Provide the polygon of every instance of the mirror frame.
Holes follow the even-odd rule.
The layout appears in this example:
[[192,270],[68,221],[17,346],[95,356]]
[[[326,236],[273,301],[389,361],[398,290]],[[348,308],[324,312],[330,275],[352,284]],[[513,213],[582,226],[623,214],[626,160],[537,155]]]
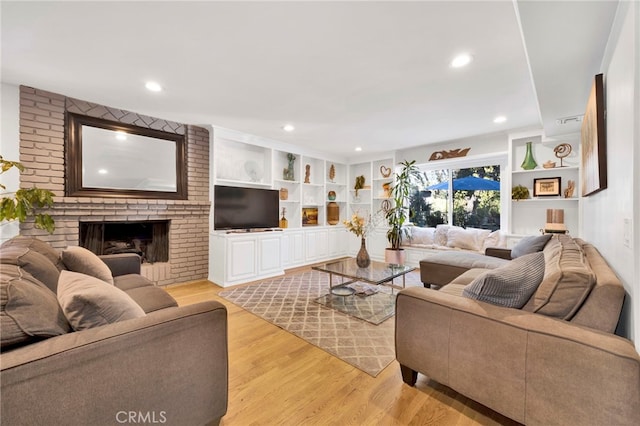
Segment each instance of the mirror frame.
[[[186,135],[181,135],[98,118],[67,112],[66,116],[65,159],[66,164],[65,195],[71,196],[130,198],[169,199],[187,199],[186,158],[185,152],[186,140]],[[144,190],[84,187],[82,177],[83,159],[82,126],[89,126],[114,131],[122,131],[132,134],[176,142],[176,191],[171,192]]]

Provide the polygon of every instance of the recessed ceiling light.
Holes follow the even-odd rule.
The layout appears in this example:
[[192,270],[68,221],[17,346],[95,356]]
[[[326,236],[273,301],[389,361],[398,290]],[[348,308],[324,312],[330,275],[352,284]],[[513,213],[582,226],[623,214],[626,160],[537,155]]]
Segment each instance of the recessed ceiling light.
[[506,122],[507,118],[504,116],[498,116],[494,118],[493,122],[497,124]]
[[98,172],[100,174],[105,175],[103,174],[108,174],[108,171],[105,169],[99,169]]
[[463,67],[469,64],[473,59],[473,58],[470,54],[464,53],[455,57],[452,61],[450,65],[454,68],[458,68]]
[[287,124],[283,126],[282,129],[287,132],[291,132],[295,130],[295,127],[291,124]]
[[359,146],[355,148],[355,151],[358,152],[362,151],[362,147]]
[[154,92],[158,92],[162,91],[162,87],[159,83],[152,81],[148,81],[147,83],[146,81],[145,87],[150,91]]
[[123,131],[116,131],[116,136],[115,136],[117,140],[119,140],[123,141],[127,139],[127,134]]

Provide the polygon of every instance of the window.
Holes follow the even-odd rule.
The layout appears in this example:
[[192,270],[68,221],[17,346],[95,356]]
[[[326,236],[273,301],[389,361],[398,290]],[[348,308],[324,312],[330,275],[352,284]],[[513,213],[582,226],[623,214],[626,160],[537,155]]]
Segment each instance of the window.
[[500,229],[501,223],[501,214],[500,180],[501,166],[499,160],[490,165],[479,165],[467,168],[465,162],[460,161],[457,168],[455,162],[449,162],[449,168],[435,168],[432,163],[421,165],[425,180],[424,184],[417,185],[412,189],[410,201],[411,220],[416,226],[427,227],[434,227],[440,224],[451,224],[456,226],[495,230]]

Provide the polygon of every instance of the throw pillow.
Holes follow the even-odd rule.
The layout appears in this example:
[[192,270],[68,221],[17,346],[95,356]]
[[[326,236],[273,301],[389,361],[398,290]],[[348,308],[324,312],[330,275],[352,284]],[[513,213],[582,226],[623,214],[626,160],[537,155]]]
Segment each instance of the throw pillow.
[[469,228],[465,229],[453,226],[448,229],[447,236],[447,247],[458,248],[476,251],[480,251],[483,247],[484,241],[491,231],[487,230]]
[[31,275],[37,280],[46,285],[51,291],[55,293],[60,270],[46,257],[40,253],[28,247],[18,245],[0,248],[0,262],[4,264],[9,264],[18,266]]
[[497,230],[490,233],[486,238],[483,245],[483,250],[492,247],[502,248],[506,248],[506,234],[498,230]]
[[63,262],[62,263],[60,252],[52,247],[51,245],[35,237],[17,236],[2,243],[2,248],[15,247],[23,247],[28,248],[37,252],[49,259],[56,267],[59,271],[65,269]]
[[552,236],[552,234],[544,234],[546,235],[524,237],[512,248],[511,255],[513,259],[524,255],[542,251],[549,240]]
[[431,227],[422,227],[414,226],[410,228],[411,232],[410,239],[409,237],[410,244],[414,244],[429,245],[434,244],[435,233],[436,229]]
[[532,296],[542,281],[545,269],[545,258],[542,252],[522,256],[509,262],[505,265],[482,274],[472,281],[463,291],[463,296],[500,306],[521,309]]
[[67,319],[75,331],[96,327],[121,321],[145,316],[145,312],[125,292],[94,277],[79,273],[67,271],[62,271],[58,285],[58,300]]
[[[434,242],[436,245],[447,246],[448,229],[453,228],[453,226],[446,224],[440,224],[436,226],[434,238]],[[459,229],[463,229],[461,227],[454,227]]]
[[3,264],[0,267],[0,326],[1,332],[0,347],[3,349],[7,347],[28,342],[37,339],[46,338],[64,334],[70,331],[70,327],[59,305],[53,292],[34,278],[20,270],[19,266]]
[[67,268],[71,271],[80,273],[92,276],[102,280],[110,284],[114,284],[113,276],[109,268],[97,255],[85,248],[77,246],[68,246],[62,253],[62,260]]

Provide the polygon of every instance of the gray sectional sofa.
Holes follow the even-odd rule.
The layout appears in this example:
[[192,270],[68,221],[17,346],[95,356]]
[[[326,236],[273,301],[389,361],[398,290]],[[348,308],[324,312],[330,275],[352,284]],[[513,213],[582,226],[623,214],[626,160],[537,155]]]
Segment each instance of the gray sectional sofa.
[[[222,304],[212,301],[180,307],[169,294],[140,275],[140,258],[136,255],[115,255],[103,257],[104,264],[97,265],[97,275],[105,273],[113,279],[113,285],[77,271],[92,272],[84,258],[70,255],[72,251],[62,253],[36,238],[16,237],[0,246],[0,283],[2,346],[0,357],[1,414],[3,425],[57,424],[74,425],[106,425],[126,423],[201,424],[217,424],[226,412],[228,393],[227,312]],[[115,302],[111,306],[104,301],[113,295]],[[70,264],[76,272],[68,271]]]
[[619,319],[625,294],[623,286],[601,255],[592,245],[564,234],[552,238],[544,245],[541,281],[521,307],[507,307],[469,297],[469,288],[491,276],[499,281],[500,275],[515,260],[491,259],[479,254],[452,254],[427,259],[420,265],[424,281],[441,286],[439,290],[415,287],[403,290],[397,295],[396,318],[396,355],[405,382],[413,386],[420,373],[521,423],[535,425],[640,425],[640,358],[632,342],[613,334]]

